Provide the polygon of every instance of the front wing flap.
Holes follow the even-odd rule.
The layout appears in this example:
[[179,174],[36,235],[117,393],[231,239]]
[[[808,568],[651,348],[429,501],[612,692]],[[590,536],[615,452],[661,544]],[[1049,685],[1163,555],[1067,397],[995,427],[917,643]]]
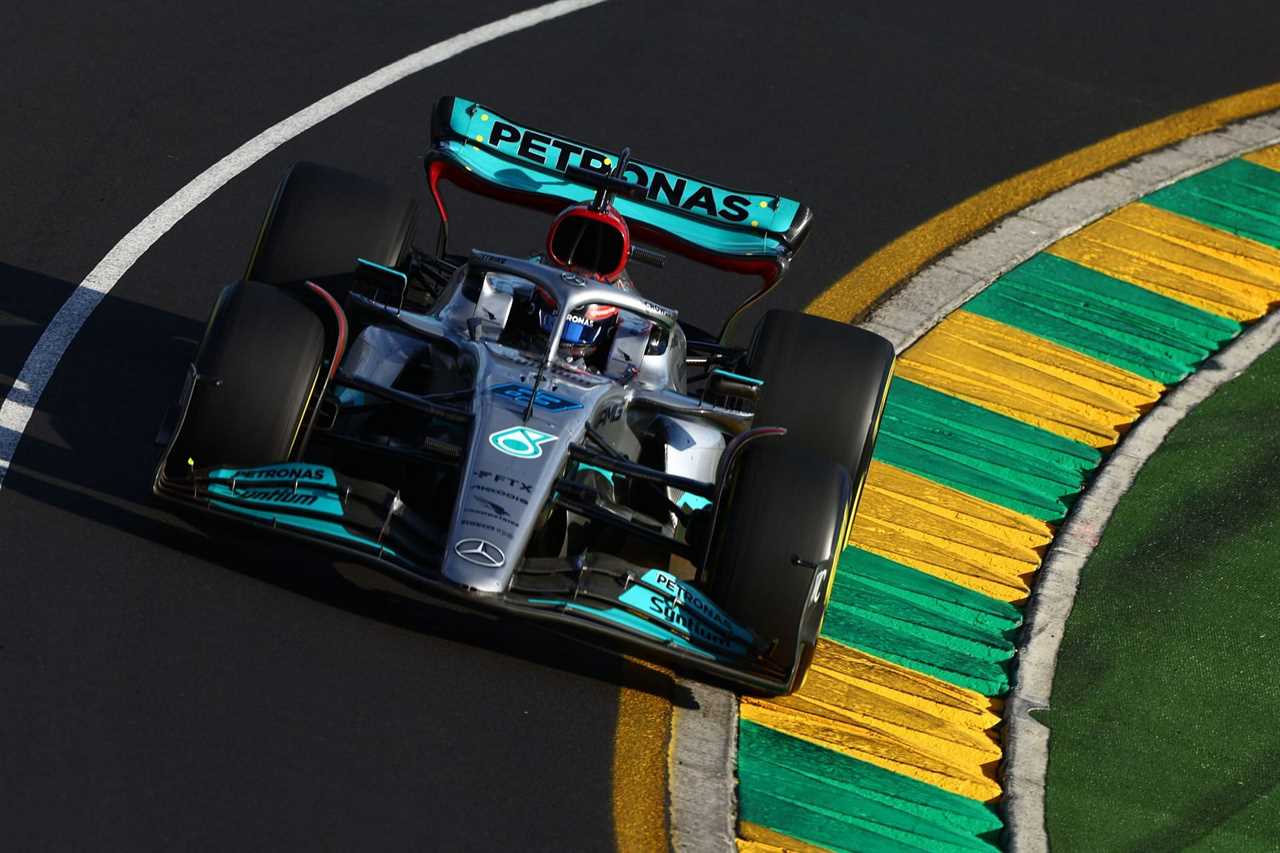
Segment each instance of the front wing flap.
[[228,517],[251,522],[375,558],[408,566],[438,562],[443,540],[442,534],[421,521],[393,492],[381,485],[344,477],[328,466],[303,462],[294,462],[245,468],[219,467],[197,469],[193,466],[181,477],[166,474],[162,465],[153,490],[162,497]]

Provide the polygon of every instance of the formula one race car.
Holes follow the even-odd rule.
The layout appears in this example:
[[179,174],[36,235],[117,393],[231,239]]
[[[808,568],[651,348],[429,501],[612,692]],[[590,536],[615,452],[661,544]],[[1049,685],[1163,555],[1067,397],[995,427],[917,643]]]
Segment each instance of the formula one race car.
[[[796,689],[807,670],[868,465],[895,358],[888,341],[854,327],[792,312],[768,312],[745,349],[727,344],[733,320],[781,279],[811,225],[809,209],[785,197],[731,190],[518,124],[476,103],[448,96],[435,105],[426,177],[442,223],[435,253],[413,249],[414,203],[381,185],[333,168],[304,163],[293,166],[272,201],[243,279],[222,290],[164,436],[153,491],[183,505],[322,545],[366,567],[366,582],[418,597],[444,597],[565,628],[580,636],[772,694]],[[662,248],[717,268],[761,276],[763,283],[715,336],[677,320],[677,312],[641,296],[628,276],[628,261],[662,264]],[[443,180],[494,198],[558,212],[541,255],[450,254]]]

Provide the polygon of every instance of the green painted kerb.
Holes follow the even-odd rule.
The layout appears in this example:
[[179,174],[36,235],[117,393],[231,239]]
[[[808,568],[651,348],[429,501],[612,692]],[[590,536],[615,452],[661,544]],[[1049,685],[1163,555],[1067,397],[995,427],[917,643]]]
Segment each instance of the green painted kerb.
[[1012,605],[851,546],[842,554],[823,630],[824,637],[991,697],[1002,694],[1010,688],[1006,667],[1014,652],[1013,634],[1021,624],[1021,613]]
[[1173,384],[1191,373],[1201,361],[1241,330],[1238,323],[1043,252],[1002,276],[964,306],[966,310],[1015,327],[1160,383]]
[[1233,160],[1179,182],[1145,197],[1144,202],[1198,221],[1209,226],[1280,249],[1280,172],[1243,160]]
[[887,851],[994,851],[1002,822],[985,804],[743,720],[739,728],[739,819],[759,824],[793,837],[835,851],[875,853]]
[[904,379],[898,378],[892,383],[874,455],[879,460],[988,501],[1043,520],[1057,520],[1064,517],[1083,480],[1084,472],[1096,466],[1102,457],[1096,449]]

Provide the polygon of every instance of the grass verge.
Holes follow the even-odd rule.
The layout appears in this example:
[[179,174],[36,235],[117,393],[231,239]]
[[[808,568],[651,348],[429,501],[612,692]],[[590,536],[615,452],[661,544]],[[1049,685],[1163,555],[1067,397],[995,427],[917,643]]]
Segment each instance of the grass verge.
[[1047,722],[1052,730],[1045,810],[1053,851],[1194,850],[1280,850],[1280,519],[1280,352],[1278,347],[1213,395],[1181,422],[1146,465],[1114,514],[1101,543],[1088,560],[1062,645]]

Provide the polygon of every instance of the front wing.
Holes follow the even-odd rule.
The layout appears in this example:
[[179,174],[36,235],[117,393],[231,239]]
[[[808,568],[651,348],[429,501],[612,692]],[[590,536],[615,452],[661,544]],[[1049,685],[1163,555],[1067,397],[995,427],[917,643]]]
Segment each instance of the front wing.
[[588,555],[572,560],[546,558],[525,560],[505,593],[485,593],[455,584],[439,573],[444,537],[422,521],[393,492],[379,485],[347,478],[327,466],[307,463],[283,463],[250,468],[190,468],[181,478],[165,473],[163,463],[154,483],[155,494],[185,506],[327,548],[364,563],[413,592],[451,599],[481,610],[509,613],[565,629],[579,638],[620,651],[635,651],[655,661],[692,668],[755,691],[778,693],[787,690],[787,675],[763,660],[766,645],[748,628],[737,623],[693,585],[658,567],[640,571],[608,555]]

